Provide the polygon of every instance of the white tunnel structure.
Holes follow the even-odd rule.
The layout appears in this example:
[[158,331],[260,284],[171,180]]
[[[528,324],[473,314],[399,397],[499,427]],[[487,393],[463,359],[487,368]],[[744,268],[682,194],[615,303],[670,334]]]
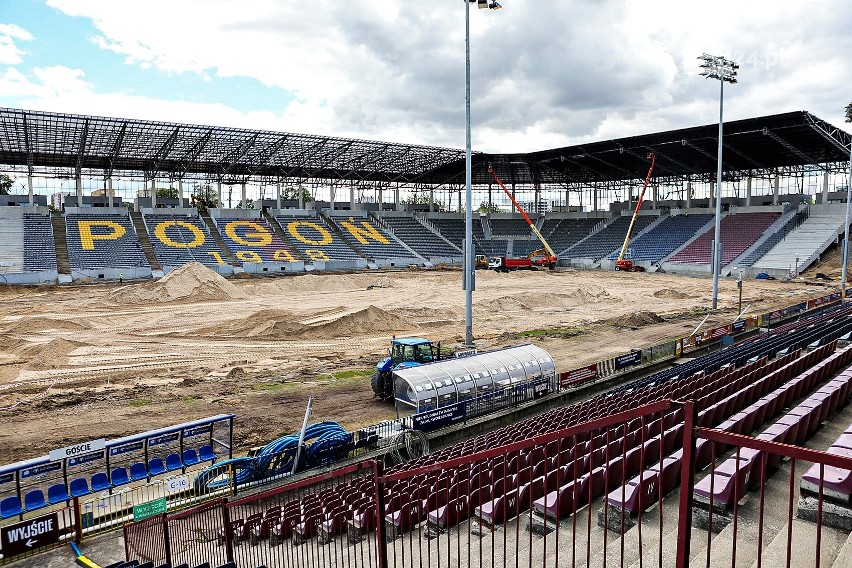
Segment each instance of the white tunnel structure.
[[480,399],[489,395],[495,398],[507,396],[517,391],[529,392],[531,396],[558,389],[558,377],[553,359],[546,350],[530,344],[519,346],[452,359],[438,361],[430,364],[401,369],[394,371],[394,386],[397,411],[401,415],[423,412],[469,400]]

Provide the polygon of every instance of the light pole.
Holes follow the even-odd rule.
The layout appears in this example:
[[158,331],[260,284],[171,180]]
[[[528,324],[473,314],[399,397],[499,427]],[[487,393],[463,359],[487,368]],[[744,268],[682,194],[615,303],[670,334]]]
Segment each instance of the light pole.
[[709,55],[705,53],[698,57],[702,62],[700,75],[708,78],[720,80],[719,130],[717,164],[716,203],[714,242],[713,254],[711,259],[713,271],[712,309],[717,309],[719,278],[721,267],[721,204],[723,129],[723,105],[724,83],[729,82],[733,84],[737,82],[736,77],[739,66],[735,63],[720,56]]
[[475,268],[472,231],[472,169],[471,146],[471,101],[470,58],[470,3],[477,2],[479,9],[488,8],[496,11],[502,7],[498,2],[486,0],[468,0],[464,2],[466,7],[465,24],[465,55],[466,59],[465,78],[465,116],[466,122],[465,177],[465,239],[463,269],[463,287],[465,291],[465,345],[473,346],[472,319],[472,296],[474,284],[474,272]]
[[[846,294],[846,290],[849,250],[849,235],[850,213],[850,201],[852,201],[852,144],[850,144],[850,177],[847,183],[846,210],[845,214],[844,235],[844,240],[842,250],[841,298],[845,300]],[[852,122],[852,102],[846,108],[846,122]]]

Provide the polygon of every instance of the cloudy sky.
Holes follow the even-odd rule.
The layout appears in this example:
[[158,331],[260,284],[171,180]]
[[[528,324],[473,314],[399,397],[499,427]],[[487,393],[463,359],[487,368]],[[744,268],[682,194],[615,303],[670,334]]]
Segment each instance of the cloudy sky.
[[[0,0],[0,106],[50,111],[264,129],[463,148],[464,144],[464,0],[286,0],[149,0],[142,2],[107,0]],[[700,78],[696,56],[704,52],[726,56],[740,63],[740,84],[725,87],[726,120],[804,109],[845,129],[844,108],[852,99],[852,6],[848,0],[758,0],[748,1],[505,0],[500,11],[471,9],[473,149],[504,152],[533,150],[717,122],[719,82]]]

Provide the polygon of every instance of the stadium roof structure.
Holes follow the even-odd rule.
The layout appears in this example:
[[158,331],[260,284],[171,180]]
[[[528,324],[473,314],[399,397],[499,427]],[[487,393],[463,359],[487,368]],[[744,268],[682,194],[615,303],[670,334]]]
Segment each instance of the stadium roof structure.
[[[303,134],[0,108],[0,168],[25,168],[29,174],[59,177],[89,176],[106,178],[116,175],[141,178],[202,179],[224,183],[313,181],[329,183],[355,183],[362,186],[454,187],[464,185],[465,169],[464,150],[460,149]],[[649,152],[657,154],[655,179],[710,179],[715,175],[718,125],[714,124],[521,154],[473,154],[474,184],[486,185],[492,181],[486,169],[490,163],[505,183],[537,187],[543,185],[567,187],[640,180],[646,176]],[[852,136],[803,110],[724,123],[724,170],[728,177],[768,175],[777,171],[817,166],[830,172],[844,169]]]

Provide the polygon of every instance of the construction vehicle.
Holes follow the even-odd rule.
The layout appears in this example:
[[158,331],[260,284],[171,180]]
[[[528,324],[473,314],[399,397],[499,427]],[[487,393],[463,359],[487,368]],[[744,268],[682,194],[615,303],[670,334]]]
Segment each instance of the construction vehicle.
[[650,166],[637,202],[630,224],[626,233],[624,242],[619,255],[615,263],[615,271],[641,272],[645,271],[643,267],[635,264],[633,260],[624,258],[631,240],[633,228],[643,202],[644,195],[650,180],[655,165],[656,157],[655,153],[649,153],[647,157],[651,162]]
[[489,268],[499,272],[507,272],[522,269],[534,270],[535,268],[532,258],[493,257],[489,262]]
[[371,381],[374,396],[383,400],[394,399],[393,370],[414,367],[441,359],[441,351],[440,342],[436,345],[430,340],[417,337],[397,338],[393,336],[388,356],[377,363]]
[[485,269],[489,268],[489,261],[486,255],[477,254],[475,257],[475,264],[474,262],[475,269]]
[[[534,223],[514,198],[511,193],[502,182],[497,175],[492,165],[490,163],[488,169],[495,181],[508,197],[516,209],[522,216],[529,226],[532,231],[541,242],[544,248],[534,251],[527,257],[537,266],[545,266],[550,269],[554,269],[557,265],[558,259],[556,254],[536,227]],[[522,259],[512,259],[516,261]]]

